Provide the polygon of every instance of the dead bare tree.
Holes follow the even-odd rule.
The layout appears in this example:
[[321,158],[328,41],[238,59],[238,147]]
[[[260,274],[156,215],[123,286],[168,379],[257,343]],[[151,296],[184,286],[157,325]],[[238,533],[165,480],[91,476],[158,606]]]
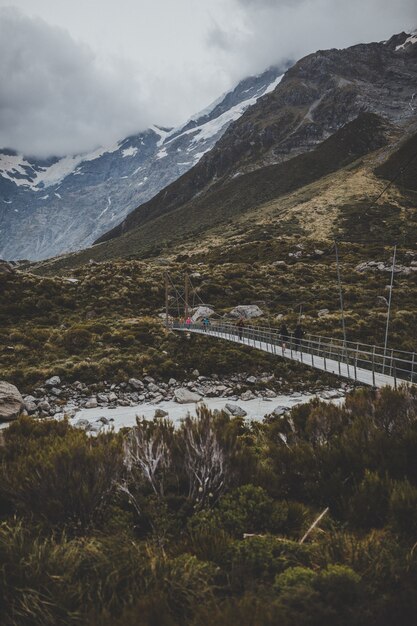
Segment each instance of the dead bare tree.
[[197,418],[187,417],[183,424],[181,432],[184,446],[184,467],[189,483],[189,498],[194,501],[196,507],[201,508],[208,501],[215,501],[224,489],[228,477],[229,455],[225,447],[220,441],[215,429],[213,417],[205,406],[197,411]]
[[157,422],[149,422],[137,420],[137,426],[128,431],[123,447],[123,461],[126,472],[124,481],[119,484],[119,490],[127,495],[139,515],[140,509],[136,492],[142,483],[148,484],[156,496],[163,497],[164,493],[166,475],[172,464],[172,455],[171,451],[174,428],[172,423],[168,420],[161,420]]

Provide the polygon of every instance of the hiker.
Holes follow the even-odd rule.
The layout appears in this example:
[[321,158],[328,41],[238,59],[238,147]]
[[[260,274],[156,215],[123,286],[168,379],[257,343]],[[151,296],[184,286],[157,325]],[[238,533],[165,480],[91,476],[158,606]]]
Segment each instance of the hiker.
[[190,317],[188,316],[185,322],[187,329],[189,329],[191,327],[192,323],[192,321]]
[[301,352],[300,347],[301,341],[304,335],[304,331],[299,323],[298,322],[295,329],[293,334],[294,338],[295,349],[296,351],[300,350]]
[[238,329],[238,335],[239,339],[242,339],[243,337],[244,321],[242,317],[241,317],[236,324],[236,325]]
[[205,332],[207,331],[210,324],[210,321],[208,317],[205,317],[203,320],[203,328]]
[[282,343],[282,349],[285,350],[286,348],[286,343],[288,342],[289,338],[289,332],[285,324],[286,323],[283,323],[279,331],[279,335]]

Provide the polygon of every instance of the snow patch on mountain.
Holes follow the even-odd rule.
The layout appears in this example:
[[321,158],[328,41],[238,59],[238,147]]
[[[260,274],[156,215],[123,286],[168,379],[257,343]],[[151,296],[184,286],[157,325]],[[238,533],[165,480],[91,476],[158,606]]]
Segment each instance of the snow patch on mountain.
[[89,246],[105,232],[124,219],[128,213],[157,194],[160,190],[188,171],[211,149],[233,121],[237,120],[257,99],[277,86],[283,72],[271,67],[263,74],[245,79],[233,89],[214,101],[211,105],[177,128],[167,128],[155,125],[143,132],[128,137],[110,146],[100,147],[90,153],[42,160],[18,154],[11,150],[0,150],[0,214],[0,258],[19,258],[40,259]]
[[417,32],[416,32],[412,34],[405,40],[405,42],[404,43],[396,47],[395,50],[398,51],[405,48],[410,45],[415,45],[413,44],[417,43]]
[[136,147],[131,146],[131,147],[124,149],[123,149],[121,153],[123,158],[130,157],[132,157],[136,155],[138,151],[138,148]]
[[12,155],[4,153],[0,153],[0,175],[5,178],[13,182],[16,186],[29,188],[33,191],[37,192],[49,187],[60,183],[70,174],[81,174],[77,169],[81,163],[92,161],[98,159],[105,154],[114,152],[118,150],[120,144],[118,143],[111,146],[99,148],[90,153],[82,155],[68,156],[58,159],[49,166],[37,166],[27,160],[27,157],[20,154]]

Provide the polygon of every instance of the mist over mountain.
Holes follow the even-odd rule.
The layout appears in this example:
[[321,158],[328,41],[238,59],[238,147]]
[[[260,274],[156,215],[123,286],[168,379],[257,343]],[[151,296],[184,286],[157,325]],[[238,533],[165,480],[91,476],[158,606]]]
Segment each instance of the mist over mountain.
[[88,154],[61,158],[37,159],[26,157],[11,150],[0,150],[0,257],[13,258],[41,259],[89,246],[98,237],[118,223],[135,207],[153,197],[156,193],[196,164],[206,152],[210,150],[230,124],[261,97],[275,88],[285,68],[271,68],[260,75],[243,80],[231,91],[223,95],[205,110],[195,115],[181,127],[173,129],[154,126],[145,131]]

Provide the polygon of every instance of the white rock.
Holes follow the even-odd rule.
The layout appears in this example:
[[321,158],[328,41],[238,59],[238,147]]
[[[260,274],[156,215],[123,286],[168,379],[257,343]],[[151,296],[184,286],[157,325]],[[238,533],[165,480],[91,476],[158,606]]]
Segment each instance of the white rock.
[[61,380],[59,376],[53,376],[45,381],[45,386],[50,387],[57,387],[61,384]]
[[0,381],[0,421],[8,421],[17,419],[21,413],[24,407],[24,402],[22,396],[15,386],[5,381]]
[[317,315],[319,318],[325,316],[329,314],[329,309],[325,308],[318,311]]
[[204,306],[200,306],[195,309],[193,309],[192,320],[193,322],[197,322],[205,318],[210,318],[216,312],[210,307]]
[[251,400],[255,398],[255,395],[251,392],[253,391],[248,390],[240,395],[240,399],[243,401]]
[[97,408],[98,404],[97,399],[96,397],[91,397],[85,404],[85,408]]
[[229,316],[236,318],[242,317],[248,319],[260,317],[264,314],[262,310],[256,305],[239,305],[233,309],[229,314]]
[[141,390],[144,388],[144,384],[139,380],[135,378],[130,378],[128,382],[130,386],[137,390]]
[[200,394],[195,393],[186,388],[180,388],[175,390],[174,394],[175,398],[175,401],[182,404],[199,402],[202,398]]

